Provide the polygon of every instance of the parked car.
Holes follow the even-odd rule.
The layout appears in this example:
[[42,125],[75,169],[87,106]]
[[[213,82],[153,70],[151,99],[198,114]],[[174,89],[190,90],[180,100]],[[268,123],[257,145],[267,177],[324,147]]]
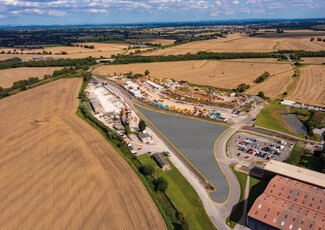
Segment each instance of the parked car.
[[137,150],[141,150],[143,148],[140,147],[138,148],[137,149]]
[[246,159],[249,159],[249,156],[245,156]]

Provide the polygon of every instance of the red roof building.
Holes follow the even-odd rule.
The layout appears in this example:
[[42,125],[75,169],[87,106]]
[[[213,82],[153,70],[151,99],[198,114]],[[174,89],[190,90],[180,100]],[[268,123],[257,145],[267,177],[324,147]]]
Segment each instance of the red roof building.
[[252,229],[277,229],[300,230],[310,229],[321,230],[325,230],[325,189],[311,185],[298,181],[277,175],[269,183],[266,189],[262,195],[258,197],[248,214],[248,226]]

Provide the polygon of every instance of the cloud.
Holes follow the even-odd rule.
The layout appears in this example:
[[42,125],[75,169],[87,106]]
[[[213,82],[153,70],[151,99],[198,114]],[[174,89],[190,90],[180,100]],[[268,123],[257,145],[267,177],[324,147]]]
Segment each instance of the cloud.
[[85,12],[92,13],[108,13],[108,10],[106,9],[86,9]]
[[239,4],[239,1],[237,0],[235,0],[231,3],[235,4]]
[[62,17],[67,15],[68,14],[64,11],[54,10],[50,10],[48,13],[49,16]]

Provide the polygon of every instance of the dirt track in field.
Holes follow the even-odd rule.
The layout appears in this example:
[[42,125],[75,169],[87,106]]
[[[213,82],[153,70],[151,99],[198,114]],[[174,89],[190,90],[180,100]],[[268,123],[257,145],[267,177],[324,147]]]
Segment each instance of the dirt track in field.
[[152,199],[140,180],[128,164],[104,138],[94,129],[75,114],[78,104],[77,94],[81,83],[81,79],[64,79],[47,84],[1,100],[0,105],[1,116],[0,125],[0,165],[1,169],[0,180],[0,223],[1,229],[167,229],[164,221]]
[[6,88],[12,86],[13,82],[30,78],[31,77],[38,77],[39,79],[43,79],[44,75],[48,74],[52,74],[56,70],[62,69],[62,67],[23,67],[19,68],[16,68],[0,70],[0,87]]
[[295,101],[307,104],[321,106],[325,106],[325,66],[317,65],[310,65],[300,69],[300,77],[295,89],[286,99]]

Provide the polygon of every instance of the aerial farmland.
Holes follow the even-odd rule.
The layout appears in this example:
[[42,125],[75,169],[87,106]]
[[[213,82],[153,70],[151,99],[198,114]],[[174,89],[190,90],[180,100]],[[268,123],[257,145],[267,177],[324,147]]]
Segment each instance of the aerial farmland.
[[187,81],[194,84],[207,85],[211,85],[216,87],[232,89],[237,87],[240,83],[252,84],[257,77],[265,71],[268,71],[272,74],[277,74],[291,70],[293,68],[287,63],[264,63],[261,61],[256,63],[219,61],[202,60],[198,61],[167,62],[155,63],[146,64],[148,63],[137,64],[102,66],[95,69],[93,74],[104,76],[118,74],[126,74],[130,71],[134,73],[143,73],[147,70],[149,70],[152,76],[170,78],[180,81]]
[[20,67],[22,68],[18,68],[10,69],[0,70],[0,87],[6,88],[7,87],[11,87],[13,83],[14,82],[20,80],[28,79],[30,77],[36,77],[40,78],[40,79],[44,77],[44,75],[51,75],[56,70],[63,69],[60,67]]
[[[81,79],[66,79],[56,81],[0,101],[0,108],[2,116],[0,124],[1,163],[3,172],[1,176],[0,210],[5,210],[0,217],[1,227],[7,229],[16,229],[22,226],[27,229],[39,229],[60,228],[79,229],[84,228],[97,229],[101,228],[128,229],[132,228],[143,229],[166,229],[164,221],[146,189],[131,167],[127,164],[115,149],[94,129],[75,114],[78,104],[77,94],[81,83]],[[14,126],[15,132],[11,131]]]

